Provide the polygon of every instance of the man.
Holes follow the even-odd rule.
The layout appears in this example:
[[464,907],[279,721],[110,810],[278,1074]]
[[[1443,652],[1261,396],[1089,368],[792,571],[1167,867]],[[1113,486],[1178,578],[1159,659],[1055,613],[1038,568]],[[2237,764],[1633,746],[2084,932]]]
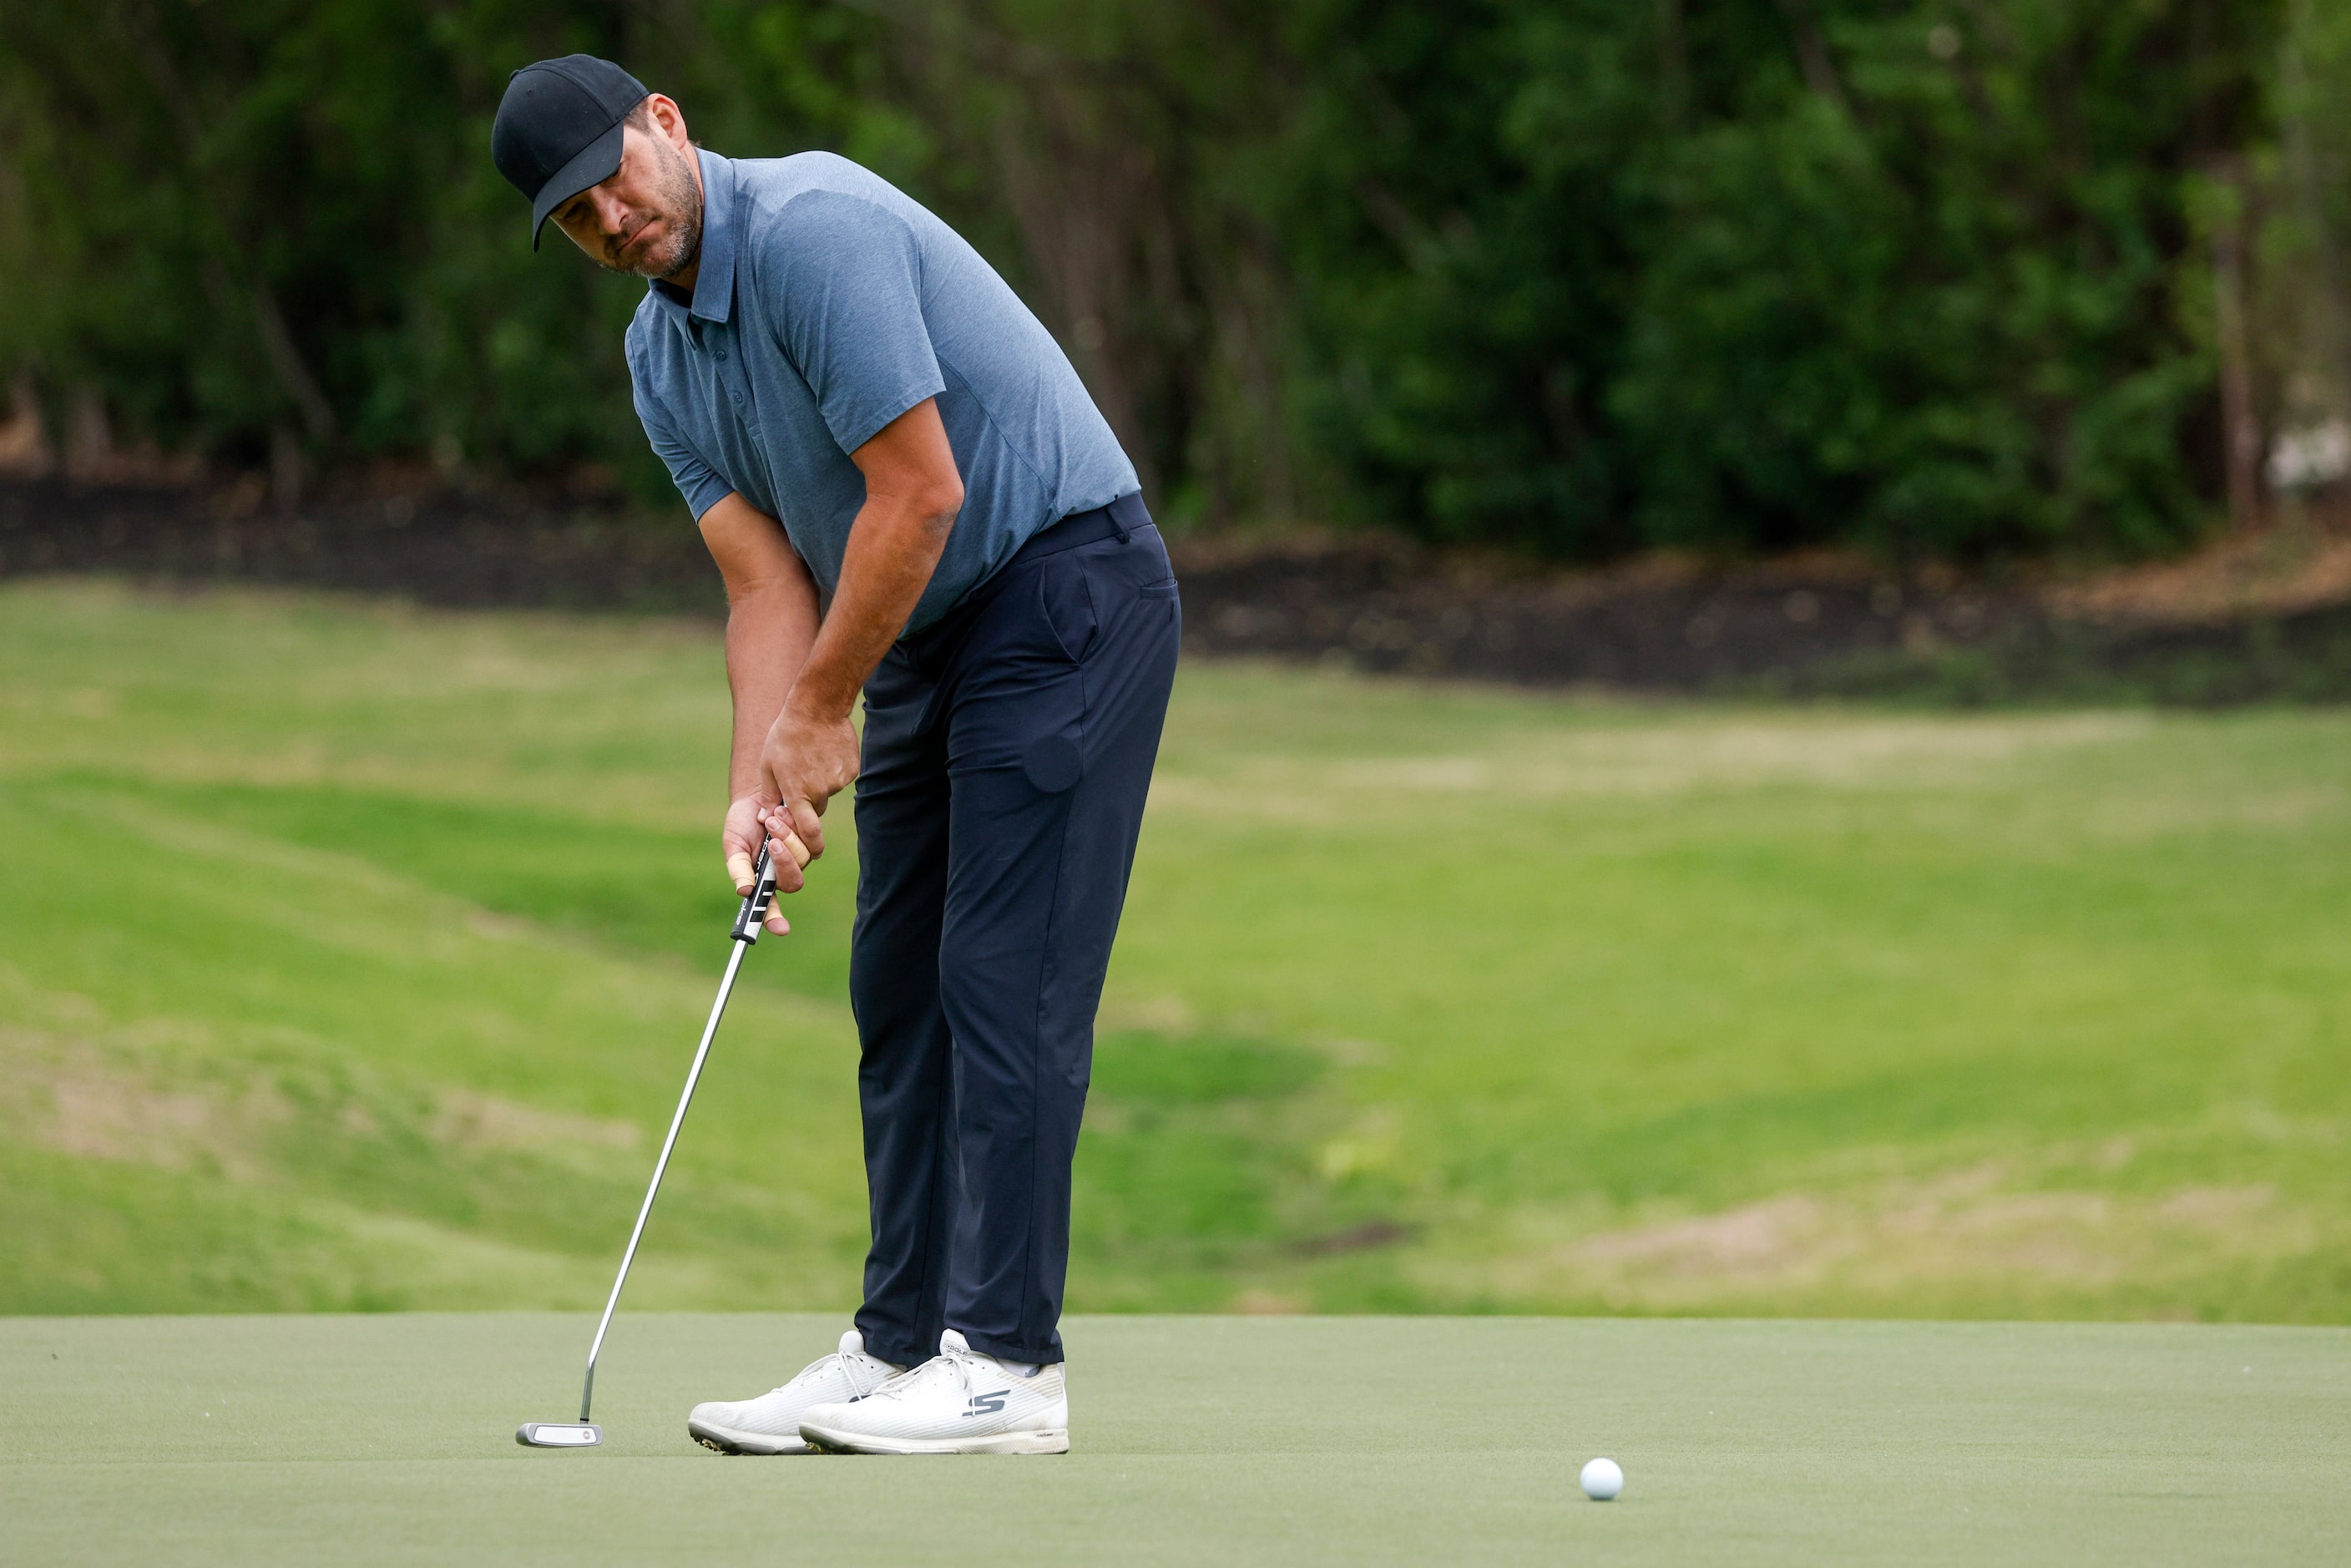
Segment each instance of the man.
[[[1092,1027],[1172,679],[1180,627],[1176,587],[1130,464],[1056,343],[980,256],[935,216],[871,172],[829,153],[737,162],[696,148],[679,108],[609,62],[573,55],[517,72],[493,129],[496,163],[532,203],[533,245],[549,219],[601,266],[650,279],[626,342],[638,411],[726,580],[734,741],[722,851],[739,894],[764,841],[789,893],[822,850],[825,806],[855,779],[860,868],[851,977],[872,1237],[862,1307],[838,1351],[759,1399],[696,1406],[689,1431],[726,1452],[1063,1452],[1069,1441],[1059,1317],[1066,1271],[1071,1161],[1090,1071]],[[862,747],[850,714],[862,687],[867,713]]]

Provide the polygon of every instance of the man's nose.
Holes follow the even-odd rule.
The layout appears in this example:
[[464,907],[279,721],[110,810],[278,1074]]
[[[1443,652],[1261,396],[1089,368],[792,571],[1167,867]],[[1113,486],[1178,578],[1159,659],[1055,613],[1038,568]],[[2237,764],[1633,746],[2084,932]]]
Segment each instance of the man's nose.
[[617,236],[625,229],[627,212],[626,204],[600,185],[591,191],[595,214],[600,230],[607,235]]

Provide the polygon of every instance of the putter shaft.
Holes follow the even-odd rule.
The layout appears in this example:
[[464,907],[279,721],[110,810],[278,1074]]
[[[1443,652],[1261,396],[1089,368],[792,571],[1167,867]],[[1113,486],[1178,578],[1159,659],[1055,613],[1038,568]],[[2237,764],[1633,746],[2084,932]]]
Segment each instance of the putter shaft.
[[640,1241],[746,952],[755,942],[775,891],[775,877],[767,850],[763,847],[755,869],[756,886],[745,900],[732,933],[730,957],[684,1086],[588,1355],[579,1421],[589,1423],[597,1361]]

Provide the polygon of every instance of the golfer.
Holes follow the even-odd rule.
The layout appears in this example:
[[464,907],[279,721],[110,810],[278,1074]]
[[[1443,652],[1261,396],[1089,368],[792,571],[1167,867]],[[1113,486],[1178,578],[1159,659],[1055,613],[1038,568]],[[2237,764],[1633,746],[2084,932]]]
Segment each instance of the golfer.
[[[824,848],[825,807],[855,780],[859,873],[851,973],[872,1233],[861,1309],[837,1351],[760,1398],[695,1406],[691,1434],[727,1452],[1066,1452],[1069,1439],[1061,1337],[1073,1155],[1090,1074],[1093,1024],[1177,658],[1178,590],[1130,463],[1054,340],[978,254],[936,216],[862,167],[826,152],[737,162],[696,147],[679,107],[608,61],[578,55],[532,64],[512,78],[492,131],[496,164],[531,203],[533,246],[549,219],[598,265],[650,280],[625,341],[637,410],[726,580],[734,735],[722,852],[739,894],[764,841],[789,893]],[[864,692],[862,745],[851,712]]]

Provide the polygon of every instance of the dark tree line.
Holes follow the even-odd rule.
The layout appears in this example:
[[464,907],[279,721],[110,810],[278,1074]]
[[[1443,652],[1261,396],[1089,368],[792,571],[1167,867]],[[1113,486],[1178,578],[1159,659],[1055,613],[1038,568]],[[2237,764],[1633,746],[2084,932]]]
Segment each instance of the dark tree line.
[[488,165],[487,121],[511,68],[571,48],[609,54],[684,103],[699,139],[731,155],[831,147],[898,181],[966,230],[1015,281],[1068,347],[1143,467],[1161,511],[1183,520],[1365,520],[1573,557],[1662,543],[1742,549],[1832,540],[1908,554],[2160,550],[2191,538],[2225,504],[2231,440],[2344,414],[2343,160],[2331,84],[2351,82],[2347,0],[89,0],[0,7],[0,372],[33,392],[62,440],[87,427],[279,474],[386,456],[524,481],[596,476],[660,493],[629,408],[618,340],[635,293],[567,253],[528,254],[520,202]]

